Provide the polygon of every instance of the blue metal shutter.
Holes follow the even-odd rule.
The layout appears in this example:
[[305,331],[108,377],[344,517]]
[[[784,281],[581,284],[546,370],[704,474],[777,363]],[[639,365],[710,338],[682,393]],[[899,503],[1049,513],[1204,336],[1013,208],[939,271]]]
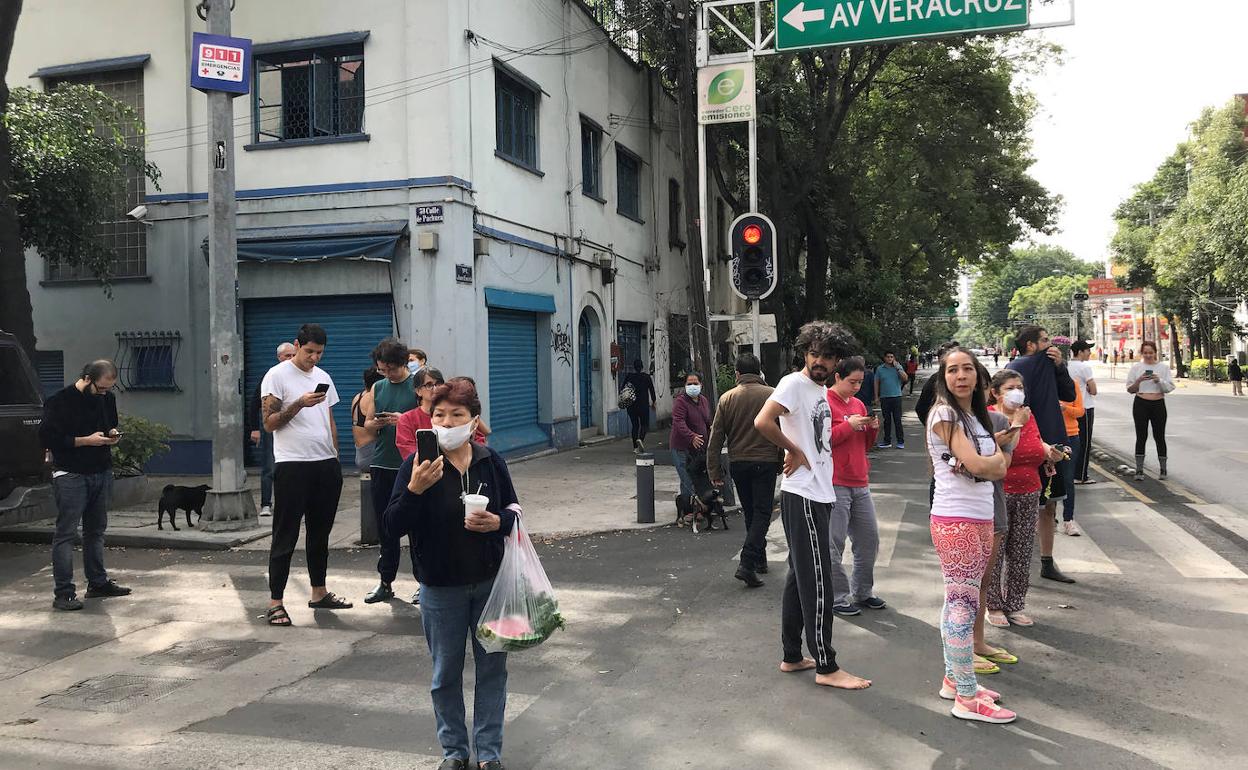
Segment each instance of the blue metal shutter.
[[59,351],[36,351],[33,363],[40,383],[42,394],[45,399],[65,387],[64,353]]
[[319,365],[332,378],[341,402],[333,408],[342,465],[354,464],[354,445],[351,431],[350,404],[354,395],[363,389],[362,373],[371,363],[371,352],[379,341],[394,334],[392,301],[390,295],[351,295],[347,296],[301,297],[248,300],[244,302],[245,389],[246,409],[254,408],[251,399],[256,387],[268,370],[276,363],[275,350],[284,341],[293,341],[303,323],[317,323],[325,328],[328,339],[324,356]]
[[489,387],[490,405],[489,426],[492,432],[489,438],[489,444],[501,453],[512,454],[549,445],[549,435],[539,426],[537,320],[536,314],[519,311],[491,308],[489,312]]

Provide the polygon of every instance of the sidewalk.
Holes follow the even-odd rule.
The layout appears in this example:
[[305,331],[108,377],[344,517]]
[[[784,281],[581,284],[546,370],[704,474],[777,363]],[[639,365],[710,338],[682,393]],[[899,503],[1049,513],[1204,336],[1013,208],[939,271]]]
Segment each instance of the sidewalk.
[[[635,457],[627,439],[616,439],[571,450],[508,463],[530,534],[550,537],[664,526],[675,519],[674,499],[679,483],[665,444],[651,447],[655,455],[655,524],[636,524],[636,492]],[[156,498],[164,484],[192,485],[212,482],[210,477],[153,477],[150,486],[153,499],[144,505],[109,511],[108,547],[209,550],[243,549],[268,550],[271,518],[260,519],[258,528],[239,532],[205,532],[198,526],[187,528],[184,511],[178,513],[178,531],[173,530],[166,519],[163,531],[156,528]],[[344,483],[334,528],[331,533],[331,549],[360,548],[360,484],[358,476],[347,475]],[[54,520],[44,520],[0,528],[0,542],[50,543],[54,529]],[[258,503],[259,477],[250,476],[248,482]]]
[[[1176,376],[1174,380],[1177,390],[1195,395],[1222,396],[1230,398],[1237,398],[1232,395],[1230,382],[1219,382],[1211,383],[1202,379],[1180,378]],[[1097,361],[1090,361],[1094,371],[1094,375],[1098,382],[1104,381],[1122,383],[1125,388],[1127,374],[1131,364],[1118,364],[1116,368],[1111,364],[1104,364]],[[1248,402],[1248,396],[1242,397]]]

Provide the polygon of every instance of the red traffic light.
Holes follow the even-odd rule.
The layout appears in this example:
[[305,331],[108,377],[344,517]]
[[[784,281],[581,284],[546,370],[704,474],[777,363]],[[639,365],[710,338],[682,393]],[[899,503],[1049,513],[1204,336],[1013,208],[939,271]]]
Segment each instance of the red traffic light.
[[742,232],[742,239],[748,244],[753,245],[757,244],[761,241],[763,233],[761,227],[755,224],[750,224],[745,227]]

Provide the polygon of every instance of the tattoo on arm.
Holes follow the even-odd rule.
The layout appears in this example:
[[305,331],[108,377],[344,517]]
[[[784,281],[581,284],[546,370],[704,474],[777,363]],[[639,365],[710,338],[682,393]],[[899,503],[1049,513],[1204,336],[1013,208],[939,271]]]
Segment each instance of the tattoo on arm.
[[262,419],[265,429],[270,432],[274,432],[287,424],[301,409],[301,404],[297,401],[283,408],[282,401],[275,396],[269,395],[264,397],[262,404]]

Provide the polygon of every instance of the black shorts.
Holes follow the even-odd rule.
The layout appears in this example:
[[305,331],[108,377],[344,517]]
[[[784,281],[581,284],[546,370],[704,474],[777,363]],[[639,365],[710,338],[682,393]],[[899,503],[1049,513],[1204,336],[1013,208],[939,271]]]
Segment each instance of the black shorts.
[[1062,501],[1066,496],[1066,492],[1063,479],[1060,473],[1050,477],[1045,474],[1043,463],[1038,470],[1041,482],[1040,505],[1043,506],[1050,501]]

